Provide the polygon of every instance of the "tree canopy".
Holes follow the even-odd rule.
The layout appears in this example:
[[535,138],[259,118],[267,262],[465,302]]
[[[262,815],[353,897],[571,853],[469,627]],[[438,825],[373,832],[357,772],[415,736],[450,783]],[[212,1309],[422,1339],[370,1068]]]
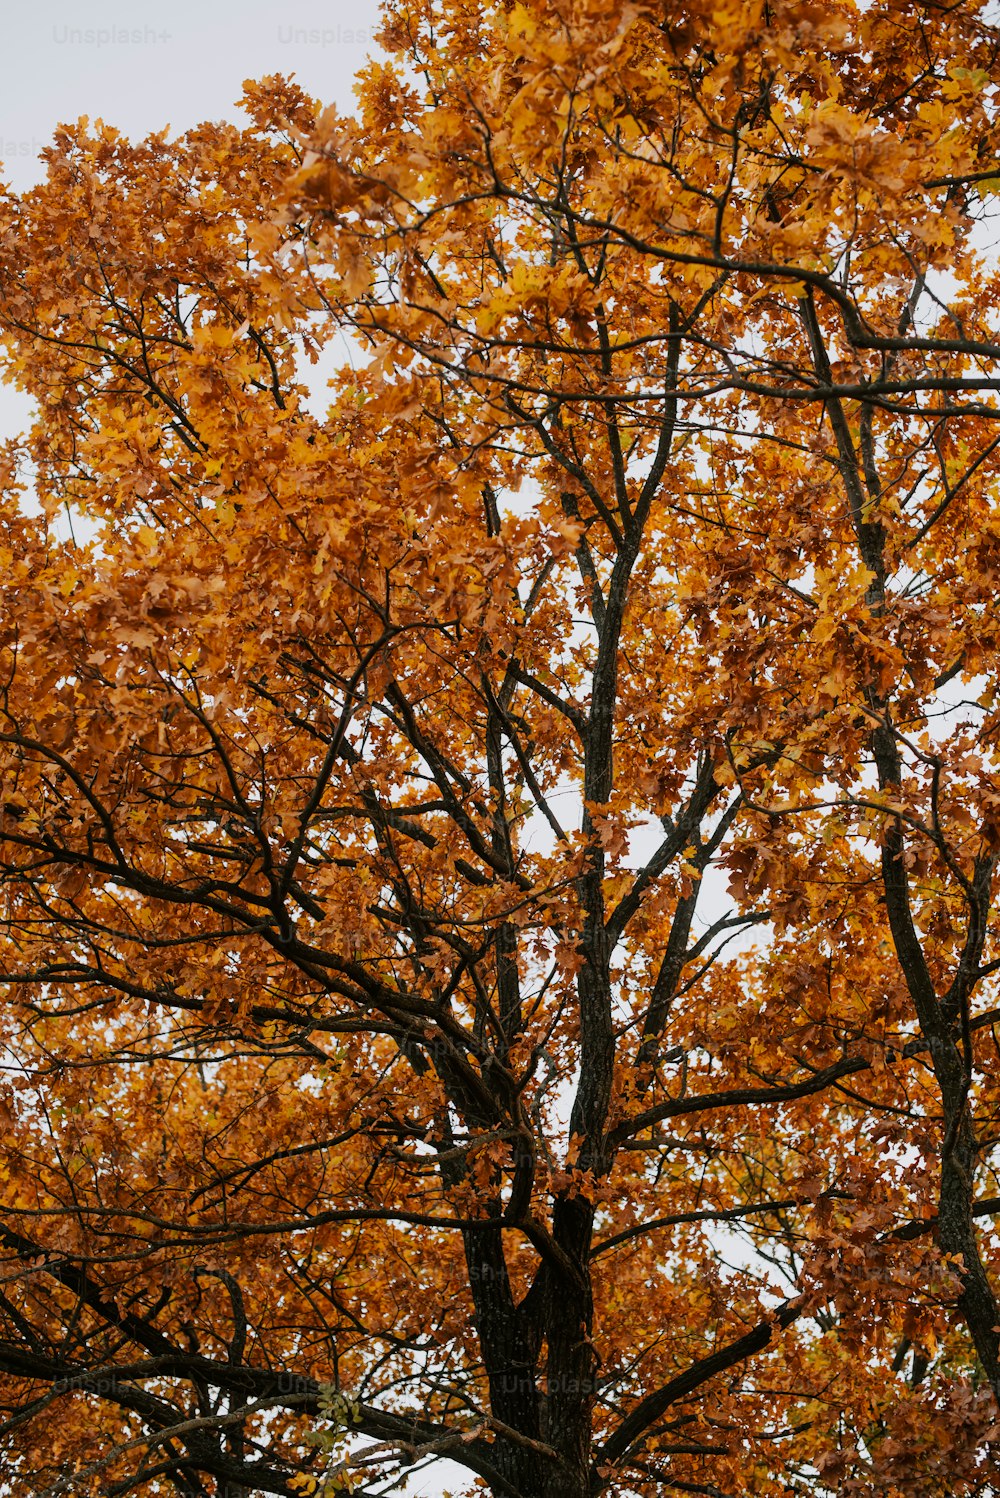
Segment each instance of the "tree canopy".
[[503,1498],[829,1498],[993,1496],[1000,1445],[1000,953],[993,887],[999,853],[1000,279],[990,222],[1000,183],[1000,29],[985,2],[914,0],[391,0],[351,118],[326,110],[280,76],[246,85],[241,122],[132,143],[100,121],[58,131],[39,187],[0,197],[0,336],[4,369],[36,403],[32,429],[0,451],[0,974],[0,1490],[9,1495],[292,1495],[404,1491],[408,1473],[448,1458],[452,1491]]

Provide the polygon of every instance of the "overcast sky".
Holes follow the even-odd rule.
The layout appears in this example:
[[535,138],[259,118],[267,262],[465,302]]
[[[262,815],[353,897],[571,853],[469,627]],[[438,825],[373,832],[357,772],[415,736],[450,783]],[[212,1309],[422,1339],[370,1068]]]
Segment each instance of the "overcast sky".
[[101,118],[138,137],[168,125],[176,132],[207,119],[231,117],[244,80],[275,72],[294,73],[303,87],[326,103],[350,107],[352,78],[365,59],[377,18],[376,0],[293,0],[287,7],[274,0],[172,0],[170,6],[139,0],[79,4],[79,0],[37,0],[30,4],[4,6],[5,78],[0,104],[0,151],[5,179],[21,189],[39,178],[37,155],[59,123],[75,121],[82,114]]

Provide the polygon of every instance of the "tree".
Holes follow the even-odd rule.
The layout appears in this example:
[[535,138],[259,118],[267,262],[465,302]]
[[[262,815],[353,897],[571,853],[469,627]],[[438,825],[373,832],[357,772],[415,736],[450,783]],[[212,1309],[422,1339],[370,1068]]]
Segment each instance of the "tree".
[[[585,0],[389,0],[379,61],[360,75],[358,117],[338,118],[277,77],[246,88],[246,123],[131,144],[102,124],[59,131],[40,188],[2,200],[0,316],[8,370],[38,405],[32,431],[4,449],[0,874],[3,894],[0,1389],[5,1492],[182,1495],[391,1491],[409,1469],[447,1457],[494,1496],[993,1494],[1000,1428],[998,947],[992,896],[999,848],[997,267],[983,248],[996,186],[999,37],[986,5],[902,0],[608,7]],[[303,383],[303,359],[338,365],[324,412]]]

